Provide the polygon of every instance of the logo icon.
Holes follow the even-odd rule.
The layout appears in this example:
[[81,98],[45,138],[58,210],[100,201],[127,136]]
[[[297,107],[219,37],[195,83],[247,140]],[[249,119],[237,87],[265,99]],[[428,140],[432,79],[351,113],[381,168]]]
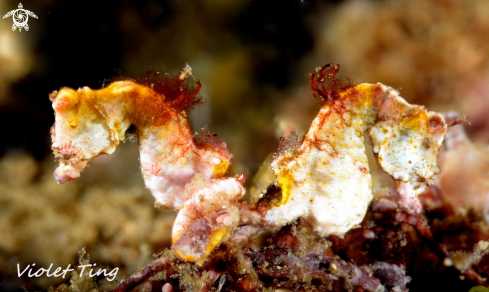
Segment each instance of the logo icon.
[[33,17],[37,19],[39,17],[32,12],[28,10],[23,9],[23,4],[19,2],[18,9],[9,12],[2,18],[4,19],[13,15],[13,23],[12,30],[15,31],[17,27],[18,28],[20,33],[23,27],[27,32],[29,29],[29,27],[27,23],[28,21],[29,16]]

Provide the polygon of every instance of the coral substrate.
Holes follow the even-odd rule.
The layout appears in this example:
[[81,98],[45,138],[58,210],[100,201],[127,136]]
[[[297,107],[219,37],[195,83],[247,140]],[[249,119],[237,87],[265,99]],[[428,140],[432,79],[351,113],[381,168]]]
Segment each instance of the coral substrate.
[[[300,220],[284,227],[278,232],[269,236],[263,245],[257,248],[252,240],[242,247],[227,241],[213,252],[201,266],[185,262],[171,250],[162,251],[156,260],[120,284],[116,291],[130,291],[137,287],[141,291],[155,291],[169,289],[176,291],[273,291],[277,289],[288,289],[294,291],[430,291],[434,289],[457,291],[467,291],[475,285],[486,285],[489,274],[489,229],[481,213],[470,209],[464,216],[454,214],[452,206],[444,202],[435,188],[430,188],[422,205],[426,211],[421,214],[411,214],[398,208],[387,190],[382,196],[378,195],[371,205],[360,227],[351,231],[343,238],[332,236],[326,238],[318,236],[307,222]],[[82,291],[63,285],[52,291]]]

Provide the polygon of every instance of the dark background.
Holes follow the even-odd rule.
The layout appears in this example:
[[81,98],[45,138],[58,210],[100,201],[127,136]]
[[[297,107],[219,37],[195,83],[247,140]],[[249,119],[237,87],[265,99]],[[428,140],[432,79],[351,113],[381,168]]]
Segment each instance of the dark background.
[[[30,30],[20,32],[23,38],[28,38],[33,61],[32,70],[12,84],[8,91],[7,101],[0,105],[0,123],[6,126],[0,127],[0,156],[10,148],[22,148],[40,160],[50,153],[49,127],[54,123],[54,116],[47,94],[64,86],[75,88],[86,86],[100,88],[105,80],[119,76],[138,77],[147,70],[176,72],[191,60],[203,55],[226,54],[228,49],[234,50],[238,47],[245,52],[250,72],[252,85],[248,90],[246,98],[248,103],[259,102],[266,97],[262,92],[267,88],[282,89],[288,85],[297,66],[297,61],[313,47],[313,39],[306,20],[313,15],[321,4],[313,1],[241,1],[223,8],[217,8],[220,4],[210,4],[204,1],[95,1],[23,1],[24,8],[37,13],[38,19],[29,18]],[[19,3],[7,0],[5,7],[16,8]],[[230,99],[244,98],[237,91]],[[131,69],[132,64],[137,64],[135,70]],[[2,22],[12,22],[8,18]]]

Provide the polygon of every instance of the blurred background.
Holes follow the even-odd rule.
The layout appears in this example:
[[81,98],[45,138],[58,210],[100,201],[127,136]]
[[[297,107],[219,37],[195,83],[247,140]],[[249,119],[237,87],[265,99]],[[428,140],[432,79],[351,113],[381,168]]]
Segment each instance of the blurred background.
[[[244,173],[253,176],[267,156],[277,149],[279,139],[295,127],[302,136],[320,107],[319,101],[312,98],[307,75],[317,67],[332,62],[341,64],[340,75],[351,78],[355,82],[381,82],[394,88],[409,102],[426,105],[430,110],[442,111],[455,110],[469,118],[465,126],[472,140],[487,144],[489,136],[489,0],[292,1],[212,0],[180,1],[42,1],[22,1],[24,8],[36,14],[39,19],[29,18],[29,31],[12,31],[12,17],[0,21],[0,291],[16,291],[42,289],[63,283],[67,279],[17,277],[17,263],[22,268],[35,263],[37,268],[63,267],[76,262],[78,251],[85,247],[96,267],[120,267],[118,279],[122,279],[150,261],[153,253],[169,246],[173,213],[154,209],[152,196],[145,188],[140,172],[136,143],[122,143],[113,155],[97,157],[79,180],[58,185],[51,176],[56,164],[50,150],[49,130],[55,120],[48,94],[63,87],[103,87],[110,79],[122,76],[137,78],[149,71],[176,73],[188,63],[202,84],[201,95],[205,103],[192,110],[191,117],[195,131],[206,125],[224,141],[234,156],[230,173]],[[18,8],[19,1],[0,0],[0,15]],[[100,280],[101,289],[111,290],[117,283]]]

